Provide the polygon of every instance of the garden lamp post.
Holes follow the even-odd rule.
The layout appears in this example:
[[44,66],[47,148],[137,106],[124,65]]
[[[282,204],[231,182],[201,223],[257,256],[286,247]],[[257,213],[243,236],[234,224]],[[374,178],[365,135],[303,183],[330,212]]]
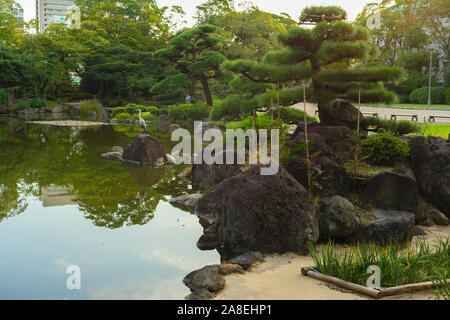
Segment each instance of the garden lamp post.
[[432,73],[432,60],[433,48],[430,48],[430,60],[429,75],[429,79],[428,96],[428,100],[427,104],[430,105],[431,105],[431,91]]

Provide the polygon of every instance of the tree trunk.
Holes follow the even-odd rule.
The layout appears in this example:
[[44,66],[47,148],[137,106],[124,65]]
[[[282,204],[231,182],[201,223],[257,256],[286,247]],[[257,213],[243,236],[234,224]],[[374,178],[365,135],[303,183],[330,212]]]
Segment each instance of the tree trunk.
[[200,79],[204,92],[206,101],[208,106],[213,106],[213,102],[210,90],[207,79],[206,78],[202,78]]
[[25,101],[27,98],[27,89],[25,86],[23,89],[23,95],[22,97]]

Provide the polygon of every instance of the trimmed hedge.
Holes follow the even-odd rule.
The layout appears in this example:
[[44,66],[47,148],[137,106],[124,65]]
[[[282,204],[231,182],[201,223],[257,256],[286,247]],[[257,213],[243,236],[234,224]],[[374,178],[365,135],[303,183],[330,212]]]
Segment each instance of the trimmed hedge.
[[389,132],[381,132],[362,141],[361,146],[361,154],[366,157],[366,161],[373,165],[390,166],[405,161],[409,155],[410,150],[406,142],[397,137],[393,134]]
[[375,117],[365,117],[361,119],[361,127],[365,128],[366,130],[373,131],[377,132],[388,131],[396,135],[404,135],[419,132],[421,129],[419,123],[402,120],[401,121],[393,120],[380,119]]
[[41,109],[46,107],[46,104],[45,100],[37,98],[36,98],[32,100],[31,99],[30,106],[32,108]]
[[[415,90],[411,92],[409,97],[410,103],[421,104],[427,104],[428,102],[428,97],[429,87],[423,87]],[[446,103],[446,99],[445,94],[447,89],[445,87],[439,86],[437,87],[432,87],[431,90],[431,103],[434,104],[444,104]]]
[[446,89],[445,94],[445,99],[447,104],[450,104],[450,87]]
[[145,106],[134,104],[129,104],[123,107],[117,107],[113,109],[112,115],[114,116],[120,113],[137,114],[141,109],[142,113],[148,112],[151,113],[156,116],[160,115],[160,110],[158,107],[152,106]]
[[210,112],[208,107],[204,105],[181,104],[179,105],[173,105],[168,107],[169,111],[168,115],[173,121],[180,120],[201,120],[209,118],[209,112]]

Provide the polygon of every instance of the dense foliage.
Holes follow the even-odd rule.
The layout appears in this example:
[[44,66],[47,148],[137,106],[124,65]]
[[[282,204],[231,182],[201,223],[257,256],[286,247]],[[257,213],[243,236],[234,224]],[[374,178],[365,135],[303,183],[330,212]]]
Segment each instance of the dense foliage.
[[369,137],[361,142],[361,153],[367,162],[374,165],[387,166],[391,166],[404,160],[406,160],[409,155],[410,150],[406,142],[389,132],[382,132]]

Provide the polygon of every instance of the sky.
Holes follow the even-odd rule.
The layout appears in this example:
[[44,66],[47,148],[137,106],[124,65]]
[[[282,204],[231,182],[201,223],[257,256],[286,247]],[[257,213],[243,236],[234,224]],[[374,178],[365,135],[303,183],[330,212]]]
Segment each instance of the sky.
[[[340,6],[347,11],[349,20],[353,21],[362,10],[367,3],[380,2],[380,0],[301,0],[252,0],[251,2],[260,8],[261,10],[273,13],[288,13],[294,20],[298,20],[299,15],[303,8],[314,5],[335,5]],[[188,18],[193,16],[196,10],[196,6],[206,1],[204,0],[156,0],[159,6],[165,6],[178,5],[182,7],[186,13]],[[24,16],[27,21],[35,18],[36,13],[35,4],[36,0],[16,0],[24,9]],[[238,0],[234,2],[239,3],[244,1]]]

